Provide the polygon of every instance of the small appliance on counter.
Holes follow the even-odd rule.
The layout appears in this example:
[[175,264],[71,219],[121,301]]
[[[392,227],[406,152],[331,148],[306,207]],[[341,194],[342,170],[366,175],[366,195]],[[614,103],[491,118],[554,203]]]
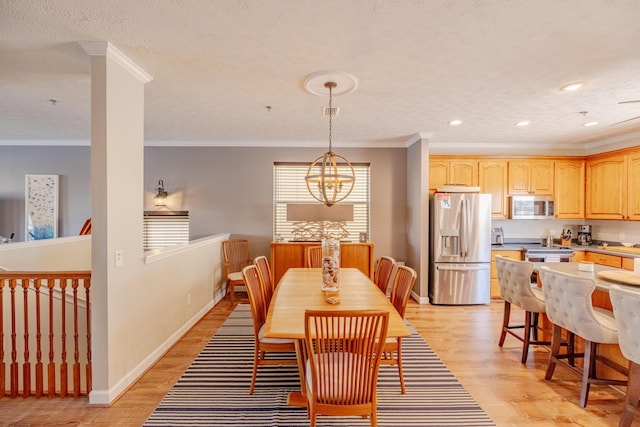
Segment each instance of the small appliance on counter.
[[504,245],[504,234],[502,228],[503,227],[492,227],[491,230],[491,244],[494,245]]
[[580,245],[587,246],[591,245],[592,241],[592,236],[591,225],[578,225],[578,227],[577,240]]

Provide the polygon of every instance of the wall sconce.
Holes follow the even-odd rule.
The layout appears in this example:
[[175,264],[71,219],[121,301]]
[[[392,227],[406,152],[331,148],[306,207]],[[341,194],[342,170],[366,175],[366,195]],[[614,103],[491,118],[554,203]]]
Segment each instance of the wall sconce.
[[154,202],[155,206],[166,206],[167,197],[167,193],[164,188],[163,180],[159,180],[158,185],[156,189],[157,193],[154,197]]

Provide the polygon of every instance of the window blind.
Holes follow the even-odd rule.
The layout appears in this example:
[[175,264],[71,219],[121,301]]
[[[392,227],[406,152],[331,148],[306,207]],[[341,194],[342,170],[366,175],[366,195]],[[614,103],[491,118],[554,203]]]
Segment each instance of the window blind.
[[[275,162],[274,167],[274,237],[279,236],[285,241],[293,239],[293,223],[287,220],[287,203],[319,203],[308,191],[305,179],[310,163],[287,163]],[[346,229],[349,234],[348,240],[358,241],[360,232],[369,234],[370,214],[369,210],[370,188],[370,165],[366,163],[352,163],[356,177],[354,188],[347,198],[339,203],[353,203],[354,220],[346,222]]]
[[145,251],[161,248],[183,243],[188,243],[189,239],[189,220],[188,211],[144,211],[143,234],[143,243]]

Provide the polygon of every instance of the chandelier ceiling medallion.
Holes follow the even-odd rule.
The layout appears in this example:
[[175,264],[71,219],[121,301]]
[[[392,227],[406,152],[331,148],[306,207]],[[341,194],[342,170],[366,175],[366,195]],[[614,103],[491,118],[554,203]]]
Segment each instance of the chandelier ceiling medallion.
[[[332,118],[335,114],[332,102],[334,90],[338,87],[337,81],[343,80],[345,84],[340,93],[347,93],[353,91],[357,86],[357,79],[352,74],[341,72],[321,72],[310,75],[305,81],[305,87],[309,92],[320,95],[325,94],[328,90],[329,98],[329,107],[327,111],[329,118],[329,150],[323,155],[314,160],[308,170],[305,179],[310,194],[318,201],[330,207],[346,198],[352,192],[355,182],[355,173],[353,167],[348,160],[332,151]],[[313,86],[324,79],[323,87],[325,92]]]

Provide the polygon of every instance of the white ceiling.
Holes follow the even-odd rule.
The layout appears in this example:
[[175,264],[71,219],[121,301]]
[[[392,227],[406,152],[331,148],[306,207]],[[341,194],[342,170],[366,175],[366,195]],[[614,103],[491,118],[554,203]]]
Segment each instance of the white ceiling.
[[[304,91],[304,78],[319,70],[339,70],[354,74],[360,82],[355,92],[334,97],[333,104],[342,110],[333,120],[333,147],[374,147],[407,146],[420,135],[429,139],[433,152],[543,152],[604,151],[603,144],[639,144],[640,118],[614,127],[609,125],[640,115],[640,103],[617,104],[629,100],[640,100],[640,0],[253,0],[3,0],[0,6],[0,145],[87,143],[90,139],[90,59],[78,41],[109,41],[154,78],[145,88],[145,140],[147,144],[199,145],[327,146],[329,120],[321,114],[329,99]],[[585,88],[576,92],[560,92],[560,85],[583,80]],[[513,126],[520,120],[532,121],[528,127]],[[454,128],[447,123],[458,118],[464,123]],[[599,121],[598,126],[582,127],[586,121]]]

